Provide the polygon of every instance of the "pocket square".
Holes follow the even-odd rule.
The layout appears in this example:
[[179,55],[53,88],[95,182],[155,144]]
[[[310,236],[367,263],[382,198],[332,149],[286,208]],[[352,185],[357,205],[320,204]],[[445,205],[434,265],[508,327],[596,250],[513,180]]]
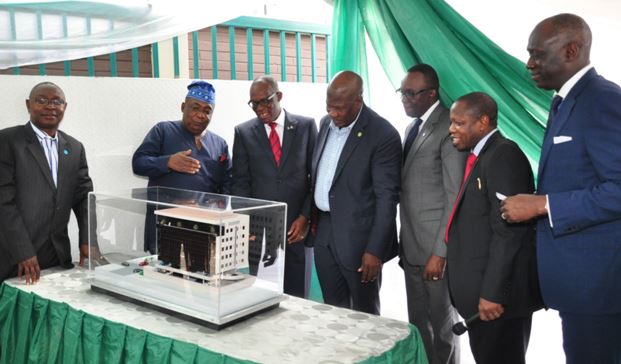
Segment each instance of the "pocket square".
[[555,136],[553,139],[553,143],[555,144],[559,144],[567,142],[572,141],[572,137],[570,136]]

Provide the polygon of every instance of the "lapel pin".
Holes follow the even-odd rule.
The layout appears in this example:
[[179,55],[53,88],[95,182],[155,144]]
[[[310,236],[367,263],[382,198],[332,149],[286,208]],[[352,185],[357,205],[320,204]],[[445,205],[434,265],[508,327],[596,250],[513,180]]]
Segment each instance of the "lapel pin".
[[478,176],[477,179],[477,185],[479,190],[483,189],[482,188],[481,180]]
[[64,149],[63,152],[64,155],[68,155],[69,154],[69,150],[68,149]]
[[360,131],[357,133],[357,137],[360,138],[361,138],[363,134],[362,131]]
[[287,130],[293,130],[294,128],[294,126],[292,125],[288,125],[287,128]]

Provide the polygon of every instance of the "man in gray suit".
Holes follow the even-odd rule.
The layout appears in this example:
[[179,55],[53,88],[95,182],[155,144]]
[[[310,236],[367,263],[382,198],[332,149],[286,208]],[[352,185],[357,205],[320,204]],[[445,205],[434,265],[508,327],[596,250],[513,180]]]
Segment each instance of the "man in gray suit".
[[310,178],[312,153],[317,134],[317,129],[314,119],[293,114],[283,110],[280,104],[283,95],[273,77],[263,76],[256,79],[251,85],[249,105],[258,116],[237,126],[236,125],[233,149],[233,178],[232,191],[233,195],[278,201],[287,203],[287,244],[285,258],[285,266],[284,289],[285,293],[301,297],[305,296],[306,271],[304,242],[306,240],[310,215]]
[[11,276],[24,276],[27,284],[36,283],[40,276],[40,270],[55,266],[72,267],[71,248],[67,228],[71,210],[76,214],[79,230],[80,265],[88,257],[87,196],[93,188],[89,175],[83,144],[58,129],[67,106],[64,93],[58,86],[50,82],[43,82],[33,88],[26,103],[31,120],[24,125],[8,128],[0,131],[0,217],[0,282]]
[[405,274],[409,321],[417,327],[421,333],[430,363],[459,363],[459,348],[458,339],[450,329],[458,317],[451,303],[444,273],[446,260],[445,228],[458,193],[463,176],[466,156],[453,147],[448,130],[450,124],[449,111],[439,102],[439,81],[436,71],[429,65],[419,64],[410,68],[399,89],[406,114],[414,119],[406,131],[400,202],[400,219],[401,259]]

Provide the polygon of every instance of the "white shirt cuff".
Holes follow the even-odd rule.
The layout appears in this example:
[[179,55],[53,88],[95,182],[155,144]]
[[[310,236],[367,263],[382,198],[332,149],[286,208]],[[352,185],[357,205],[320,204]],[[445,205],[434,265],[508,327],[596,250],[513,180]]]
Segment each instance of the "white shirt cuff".
[[550,208],[548,195],[545,195],[546,199],[545,209],[546,209],[549,221],[549,224],[552,229],[553,226],[552,216],[551,213]]

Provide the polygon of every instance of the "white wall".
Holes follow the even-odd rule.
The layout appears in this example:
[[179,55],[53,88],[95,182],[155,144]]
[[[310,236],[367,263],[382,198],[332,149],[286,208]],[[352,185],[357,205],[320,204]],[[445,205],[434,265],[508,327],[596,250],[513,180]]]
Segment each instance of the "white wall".
[[[94,183],[94,189],[99,192],[131,189],[146,186],[147,179],[132,174],[131,161],[133,153],[142,141],[147,132],[156,122],[164,120],[179,120],[181,116],[180,106],[185,97],[189,80],[161,79],[11,76],[0,76],[0,97],[4,113],[0,121],[0,129],[25,123],[30,119],[24,102],[32,87],[43,80],[55,82],[64,90],[68,105],[60,129],[81,141],[85,146],[90,175]],[[247,105],[250,81],[236,81],[216,80],[212,82],[216,89],[216,107],[209,129],[226,139],[232,152],[234,126],[254,116],[253,112]],[[282,106],[292,112],[315,117],[317,121],[325,114],[325,84],[280,83],[280,88],[283,93]],[[69,226],[74,261],[77,260],[77,226],[73,215]]]
[[[4,113],[0,121],[0,128],[26,123],[29,117],[24,103],[33,85],[43,80],[55,82],[64,90],[68,104],[60,129],[75,137],[85,145],[90,171],[96,190],[105,191],[145,186],[147,180],[133,175],[131,169],[131,157],[149,129],[160,120],[179,120],[181,116],[180,106],[185,96],[189,80],[114,78],[58,77],[19,76],[0,76],[0,92]],[[216,89],[216,106],[213,118],[208,128],[226,139],[232,150],[233,126],[255,116],[247,104],[250,81],[236,81],[216,80],[212,82]],[[310,84],[280,83],[284,95],[282,105],[293,112],[319,118],[325,114],[325,84]]]

